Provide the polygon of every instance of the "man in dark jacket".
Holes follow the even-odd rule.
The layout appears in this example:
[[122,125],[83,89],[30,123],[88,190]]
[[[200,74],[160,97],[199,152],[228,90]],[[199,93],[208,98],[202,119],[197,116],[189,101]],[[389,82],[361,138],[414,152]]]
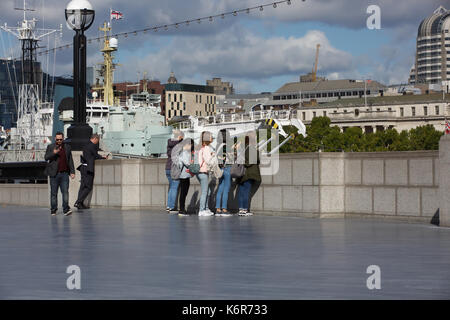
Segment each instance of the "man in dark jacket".
[[179,180],[173,180],[171,177],[171,171],[172,161],[171,154],[174,147],[184,139],[184,133],[176,129],[173,134],[175,139],[169,139],[167,145],[167,154],[168,158],[166,164],[166,175],[169,182],[169,187],[167,203],[167,212],[171,213],[175,213],[179,212],[175,209],[179,184]]
[[94,181],[95,171],[95,160],[100,159],[107,159],[107,157],[104,157],[98,154],[98,144],[100,139],[98,134],[92,134],[90,141],[83,149],[83,153],[81,157],[81,165],[77,168],[81,173],[81,182],[77,200],[74,205],[76,207],[79,209],[88,209],[88,207],[84,205],[84,201],[92,190]]
[[69,197],[68,193],[69,189],[69,175],[73,180],[75,177],[75,170],[70,145],[65,144],[63,143],[64,137],[63,133],[59,132],[55,134],[55,143],[48,146],[45,155],[45,159],[47,163],[45,170],[45,174],[50,177],[51,197],[51,215],[56,215],[58,206],[57,199],[58,188],[61,189],[63,204],[63,211],[66,216],[70,215],[72,212],[68,204]]

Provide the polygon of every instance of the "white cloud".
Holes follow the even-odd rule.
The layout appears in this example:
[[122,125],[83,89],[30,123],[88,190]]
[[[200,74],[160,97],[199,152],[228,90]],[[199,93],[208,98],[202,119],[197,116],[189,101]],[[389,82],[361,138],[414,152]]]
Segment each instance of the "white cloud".
[[311,71],[314,61],[316,43],[321,43],[319,70],[335,71],[346,70],[353,68],[352,56],[348,53],[337,49],[332,46],[323,32],[319,31],[309,31],[304,37],[282,37],[262,38],[240,28],[236,27],[224,31],[214,36],[202,37],[175,37],[171,43],[158,51],[132,61],[123,61],[124,68],[130,71],[126,76],[133,76],[138,68],[152,70],[151,74],[163,81],[167,79],[170,71],[174,71],[179,80],[195,77],[200,77],[204,79],[214,76],[220,76],[224,78],[255,80],[285,75],[297,75]]

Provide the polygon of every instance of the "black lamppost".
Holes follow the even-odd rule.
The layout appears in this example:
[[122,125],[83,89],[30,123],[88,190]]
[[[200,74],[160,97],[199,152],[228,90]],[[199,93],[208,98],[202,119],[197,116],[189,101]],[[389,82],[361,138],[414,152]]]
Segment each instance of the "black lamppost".
[[71,144],[72,150],[81,151],[84,145],[87,144],[92,133],[92,128],[86,122],[86,38],[84,33],[92,24],[94,20],[95,14],[91,4],[86,0],[72,0],[67,6],[65,13],[66,21],[69,28],[73,29],[76,33],[74,37],[74,63],[73,65],[74,73],[73,77],[74,81],[73,91],[74,101],[74,111],[73,122],[67,131],[67,142]]

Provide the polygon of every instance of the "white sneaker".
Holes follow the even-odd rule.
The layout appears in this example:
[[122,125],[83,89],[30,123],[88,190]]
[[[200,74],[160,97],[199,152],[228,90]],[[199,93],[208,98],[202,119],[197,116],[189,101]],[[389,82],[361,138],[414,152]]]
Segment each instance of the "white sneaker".
[[199,216],[211,216],[215,214],[213,213],[209,210],[208,209],[206,210],[199,211]]
[[253,213],[250,212],[246,210],[241,210],[243,211],[239,211],[239,216],[253,216]]

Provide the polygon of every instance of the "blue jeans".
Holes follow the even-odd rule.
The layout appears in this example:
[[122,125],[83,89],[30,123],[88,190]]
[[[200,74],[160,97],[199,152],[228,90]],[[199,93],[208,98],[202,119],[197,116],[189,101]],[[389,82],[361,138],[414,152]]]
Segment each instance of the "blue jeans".
[[179,184],[179,180],[173,180],[171,177],[171,170],[166,170],[166,175],[169,182],[169,189],[168,194],[167,207],[171,209],[174,209],[176,204],[176,199],[178,191]]
[[249,200],[251,188],[253,184],[254,180],[248,180],[243,183],[239,185],[238,200],[239,205],[239,209],[243,209],[248,210],[249,208]]
[[62,195],[63,207],[63,212],[67,212],[70,208],[68,204],[69,197],[68,193],[69,187],[69,174],[66,172],[61,172],[54,177],[50,177],[51,197],[51,210],[56,211],[58,207],[57,199],[58,191],[58,187],[61,191]]
[[231,185],[231,177],[230,172],[231,168],[230,166],[226,166],[223,170],[223,175],[220,179],[219,181],[219,185],[216,198],[216,207],[217,209],[224,208],[222,209],[227,209],[227,205],[229,192]]
[[210,192],[209,187],[209,178],[208,174],[203,173],[199,173],[198,175],[197,173],[197,179],[199,180],[201,187],[200,205],[199,210],[202,211],[207,209],[207,200],[209,196]]

